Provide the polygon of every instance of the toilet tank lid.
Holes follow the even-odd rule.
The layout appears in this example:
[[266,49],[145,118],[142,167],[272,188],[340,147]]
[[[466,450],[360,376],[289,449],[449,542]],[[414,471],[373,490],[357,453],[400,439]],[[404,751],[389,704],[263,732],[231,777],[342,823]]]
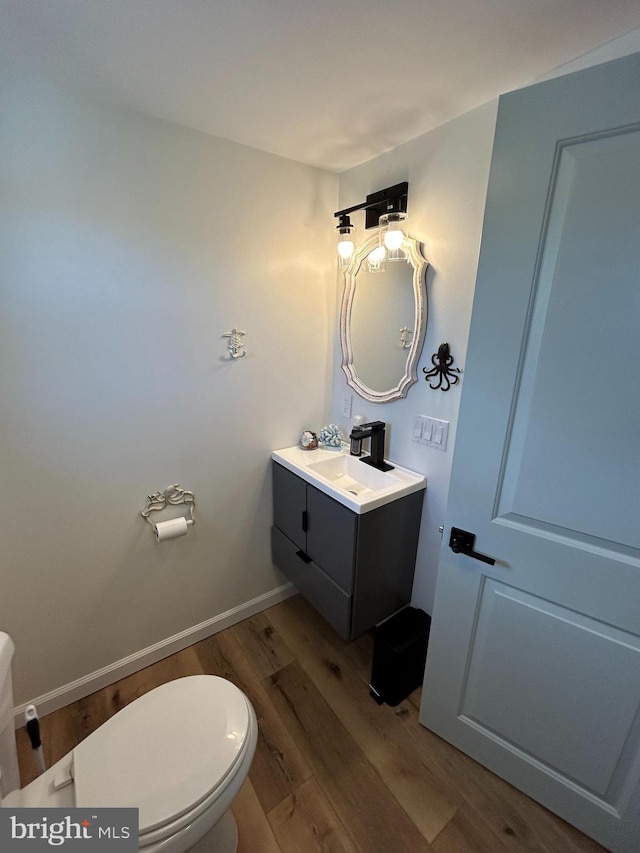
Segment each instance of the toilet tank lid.
[[250,716],[248,703],[243,693],[229,681],[215,676],[202,675],[179,678],[152,690],[118,712],[73,750],[76,805],[80,807],[137,807],[139,811],[139,833],[148,832],[188,813],[214,790],[230,772],[242,754],[249,728]]

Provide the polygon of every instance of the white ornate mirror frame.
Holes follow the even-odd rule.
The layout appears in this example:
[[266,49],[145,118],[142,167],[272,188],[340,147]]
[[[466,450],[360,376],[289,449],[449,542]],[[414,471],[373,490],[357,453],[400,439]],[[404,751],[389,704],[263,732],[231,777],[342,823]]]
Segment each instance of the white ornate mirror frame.
[[[417,382],[417,367],[424,341],[427,319],[426,275],[428,262],[422,253],[421,244],[411,237],[405,238],[403,245],[413,272],[414,321],[412,341],[407,349],[407,356],[403,374],[395,386],[385,390],[376,390],[369,387],[359,378],[354,364],[351,331],[352,311],[356,292],[358,272],[372,250],[378,246],[378,235],[376,234],[363,243],[354,253],[353,259],[345,274],[345,286],[342,297],[340,317],[340,334],[342,353],[342,366],[349,384],[361,397],[372,402],[386,403],[406,396],[411,385]],[[395,265],[403,261],[390,261]]]

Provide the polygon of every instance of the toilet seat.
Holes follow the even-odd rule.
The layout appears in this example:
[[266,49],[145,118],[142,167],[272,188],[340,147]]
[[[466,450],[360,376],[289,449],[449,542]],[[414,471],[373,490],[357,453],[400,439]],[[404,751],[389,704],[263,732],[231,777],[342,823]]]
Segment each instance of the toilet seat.
[[180,678],[152,690],[118,712],[73,750],[73,770],[76,805],[82,807],[130,806],[139,808],[139,844],[143,847],[177,832],[189,824],[213,804],[227,788],[249,749],[252,712],[244,695],[234,684],[216,676],[200,675]]

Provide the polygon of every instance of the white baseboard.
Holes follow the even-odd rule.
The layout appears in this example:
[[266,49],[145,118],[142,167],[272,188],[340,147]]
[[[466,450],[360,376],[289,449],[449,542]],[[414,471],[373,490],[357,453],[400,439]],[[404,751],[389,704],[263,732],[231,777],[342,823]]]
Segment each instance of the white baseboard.
[[25,725],[24,712],[28,705],[32,704],[36,706],[40,717],[47,715],[183,649],[227,628],[267,608],[296,594],[297,590],[291,583],[287,583],[273,590],[135,653],[21,705],[14,709],[15,727],[19,728]]

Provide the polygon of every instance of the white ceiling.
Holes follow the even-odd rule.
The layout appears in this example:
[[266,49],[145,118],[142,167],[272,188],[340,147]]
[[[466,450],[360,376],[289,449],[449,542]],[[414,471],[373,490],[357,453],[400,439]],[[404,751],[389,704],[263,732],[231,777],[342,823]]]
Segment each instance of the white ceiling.
[[306,163],[339,172],[382,153],[498,95],[531,82],[544,73],[640,25],[640,0],[0,0],[0,52],[12,64],[33,66],[50,77],[137,110]]

